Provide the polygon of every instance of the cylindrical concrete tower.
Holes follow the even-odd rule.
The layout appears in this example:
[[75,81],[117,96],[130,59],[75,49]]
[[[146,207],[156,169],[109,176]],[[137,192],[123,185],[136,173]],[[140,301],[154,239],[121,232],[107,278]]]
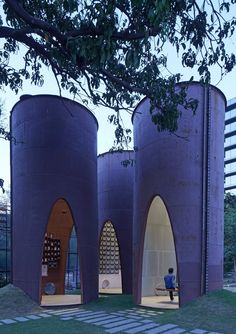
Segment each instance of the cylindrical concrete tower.
[[[138,148],[135,155],[134,218],[133,234],[134,256],[134,299],[139,304],[143,295],[142,289],[146,288],[145,282],[153,282],[157,271],[166,273],[169,267],[176,266],[179,287],[180,306],[209,291],[222,287],[223,279],[223,215],[224,173],[224,117],[226,101],[223,93],[213,86],[205,86],[195,82],[189,84],[186,97],[198,99],[198,106],[195,114],[180,107],[182,114],[179,120],[177,133],[173,134],[166,131],[158,132],[151,120],[149,99],[145,99],[138,105],[133,115],[134,133],[134,145]],[[149,234],[144,236],[148,227]]]
[[[122,284],[122,292],[128,294],[132,293],[132,231],[133,209],[133,186],[134,166],[133,164],[134,152],[130,151],[123,151],[122,153],[118,152],[112,152],[103,154],[98,157],[98,201],[99,223],[99,234],[100,238],[105,223],[110,222],[113,226],[116,233],[119,249]],[[128,164],[125,168],[126,161]]]
[[[63,294],[67,251],[70,232],[74,224],[78,238],[78,246],[82,299],[83,303],[96,299],[98,294],[97,283],[98,270],[97,239],[97,122],[94,116],[83,106],[68,99],[55,96],[45,95],[30,96],[26,95],[13,108],[11,116],[11,128],[13,139],[11,146],[12,193],[13,261],[13,284],[21,288],[36,302],[40,302],[41,293],[44,289],[43,283],[55,283],[56,293]],[[42,263],[45,263],[46,269],[42,270]]]

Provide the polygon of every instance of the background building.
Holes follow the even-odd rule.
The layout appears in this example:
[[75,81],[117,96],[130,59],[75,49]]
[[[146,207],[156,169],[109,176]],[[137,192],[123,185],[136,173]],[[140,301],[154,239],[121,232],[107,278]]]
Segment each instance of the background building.
[[236,194],[236,97],[227,102],[227,107],[225,117],[225,145],[224,143],[225,151],[225,183],[224,187],[225,191],[232,192],[230,193]]
[[9,283],[11,278],[11,238],[10,219],[10,209],[7,208],[9,207],[0,207],[0,288],[5,285]]

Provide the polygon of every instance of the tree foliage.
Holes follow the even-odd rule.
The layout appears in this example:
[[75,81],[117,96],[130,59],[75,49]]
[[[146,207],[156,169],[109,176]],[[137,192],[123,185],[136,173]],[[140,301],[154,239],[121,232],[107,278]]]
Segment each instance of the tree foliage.
[[231,194],[227,192],[225,196],[224,207],[225,212],[224,221],[224,264],[225,272],[228,272],[234,270],[236,266],[236,195]]
[[[51,68],[60,87],[81,98],[83,103],[90,101],[96,105],[110,106],[116,112],[111,120],[117,127],[117,142],[121,141],[125,134],[120,122],[120,109],[130,110],[142,97],[147,96],[151,102],[151,113],[156,106],[161,111],[153,116],[153,121],[159,130],[176,131],[180,104],[186,108],[195,111],[197,102],[186,98],[186,91],[183,86],[177,93],[174,86],[182,79],[180,73],[168,73],[165,47],[168,43],[175,48],[175,52],[182,57],[182,66],[192,68],[196,67],[202,80],[206,83],[210,82],[210,66],[217,64],[220,68],[223,76],[235,66],[235,55],[227,52],[224,42],[234,34],[236,20],[231,14],[235,9],[236,1],[188,0],[92,0],[7,0],[2,2],[3,12],[0,29],[0,38],[4,39],[3,47],[0,52],[0,85],[7,85],[16,92],[21,88],[23,80],[30,80],[33,84],[41,85],[45,82],[41,70],[43,64]],[[23,58],[24,63],[21,68],[11,67],[11,56],[17,53],[21,44],[26,46]]]

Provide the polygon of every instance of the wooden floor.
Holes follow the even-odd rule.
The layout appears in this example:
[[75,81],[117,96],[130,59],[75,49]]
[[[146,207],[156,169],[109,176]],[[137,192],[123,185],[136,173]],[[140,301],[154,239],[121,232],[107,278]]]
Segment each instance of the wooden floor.
[[[41,306],[45,307],[60,306],[69,306],[80,305],[81,303],[81,295],[71,295],[68,294],[64,295],[43,295],[42,298],[41,302]],[[140,305],[143,306],[155,308],[168,309],[178,309],[179,307],[179,301],[178,296],[173,297],[175,298],[173,302],[170,301],[169,296],[150,296],[148,297],[143,297]],[[100,292],[98,293],[110,294],[108,293],[115,294],[119,294],[121,293],[121,289],[102,289],[98,291]]]
[[179,307],[179,300],[178,296],[174,296],[174,301],[170,301],[170,300],[169,296],[151,296],[147,297],[143,297],[142,299],[141,306],[152,307],[152,308],[171,309],[178,309]]
[[104,294],[102,293],[107,294],[122,294],[122,289],[120,288],[110,288],[102,289],[103,288],[99,289],[99,293]]
[[71,295],[65,294],[67,295],[43,295],[41,301],[41,306],[47,307],[56,306],[65,306],[80,305],[81,303],[81,295]]

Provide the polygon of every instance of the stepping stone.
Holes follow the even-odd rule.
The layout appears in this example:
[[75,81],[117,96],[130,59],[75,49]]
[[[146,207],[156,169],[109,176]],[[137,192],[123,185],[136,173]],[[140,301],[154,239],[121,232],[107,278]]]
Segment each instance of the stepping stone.
[[37,315],[43,318],[47,318],[52,316],[52,315],[45,313],[41,313]]
[[207,334],[220,334],[222,333],[214,332],[210,332]]
[[163,332],[166,334],[175,334],[186,333],[186,330],[181,328],[176,328]]
[[1,322],[8,325],[9,324],[16,323],[16,321],[12,319],[5,319],[1,320]]
[[76,312],[74,313],[69,313],[63,314],[60,316],[61,318],[66,317],[88,317],[92,315],[94,313],[92,312],[87,313]]
[[117,311],[118,314],[122,314],[126,313],[126,311]]
[[126,329],[133,328],[141,325],[141,323],[136,322],[134,323],[130,323],[126,324],[113,328],[107,330],[105,331],[111,334],[116,333],[122,331]]
[[103,327],[107,328],[111,328],[122,325],[130,323],[136,323],[131,319],[124,319],[126,320],[122,320],[118,321],[108,324],[103,325]]
[[14,319],[20,322],[30,321],[29,320],[29,319],[24,317],[15,317]]
[[101,311],[102,312],[93,312],[89,315],[81,315],[77,316],[79,315],[76,316],[76,320],[84,321],[86,320],[98,318],[102,316],[107,315],[105,313]]
[[113,322],[117,321],[117,319],[126,319],[122,317],[111,316],[107,316],[104,320],[97,321],[92,324],[97,325],[103,325]]
[[92,311],[83,310],[85,309],[81,309],[76,308],[76,309],[60,310],[58,310],[52,313],[55,315],[58,315],[72,313],[70,314],[75,313],[90,312]]
[[36,320],[40,319],[40,317],[35,315],[27,315],[26,317],[31,320]]
[[201,329],[195,329],[191,331],[190,332],[190,333],[195,334],[202,334],[206,333],[206,331]]
[[136,320],[142,320],[142,317],[140,316],[130,315],[126,315],[126,317]]
[[[67,309],[53,310],[45,310],[45,312],[55,314],[55,315],[59,314],[63,313],[61,314],[68,312],[74,311],[75,309],[69,308],[71,309]],[[78,310],[78,309],[75,310],[79,311]]]
[[139,327],[138,327],[125,331],[125,333],[131,334],[135,334],[141,332],[142,332],[147,329],[153,328],[159,326],[159,324],[153,323],[149,323],[144,325],[143,325]]
[[61,314],[60,317],[75,316],[73,317],[85,316],[83,317],[91,315],[93,313],[92,311],[88,311],[86,312],[77,312],[69,313]]
[[65,316],[63,315],[67,316],[80,315],[92,314],[94,312],[90,311],[83,311],[73,310],[75,311],[68,312],[61,314],[59,315],[61,316]]
[[156,312],[156,311],[147,310],[146,313],[150,314],[154,314],[155,316]]
[[147,334],[154,334],[161,333],[168,330],[169,329],[173,329],[171,328],[177,327],[177,325],[171,324],[168,324],[160,326],[157,328],[152,329],[144,332]]
[[86,323],[95,323],[106,320],[109,319],[107,320],[111,319],[110,317],[111,317],[114,318],[112,317],[118,318],[114,316],[111,316],[109,317],[108,315],[101,315],[101,316],[87,320],[83,321]]
[[141,323],[153,323],[153,321],[152,320],[144,319],[146,320],[141,320]]
[[65,317],[60,319],[63,321],[65,321],[74,319],[74,317]]

